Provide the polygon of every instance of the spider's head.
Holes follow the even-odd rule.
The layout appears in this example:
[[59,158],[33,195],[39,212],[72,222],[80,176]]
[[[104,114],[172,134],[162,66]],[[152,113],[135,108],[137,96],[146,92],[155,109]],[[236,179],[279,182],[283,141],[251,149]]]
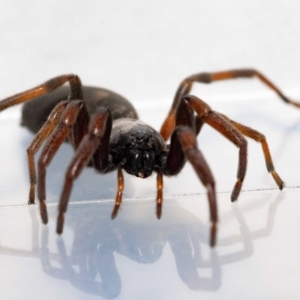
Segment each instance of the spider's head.
[[151,127],[142,122],[143,121],[128,119],[119,119],[114,121],[110,141],[110,150],[113,157],[114,164],[118,165],[121,164],[123,169],[128,173],[137,177],[146,178],[150,176],[154,170],[162,169],[162,158],[166,152],[166,145],[161,135]]
[[152,140],[150,136],[143,134],[135,134],[132,136],[131,143],[127,146],[126,157],[126,163],[124,166],[125,171],[130,174],[134,175],[141,178],[145,178],[149,177],[154,169],[156,149],[153,146]]

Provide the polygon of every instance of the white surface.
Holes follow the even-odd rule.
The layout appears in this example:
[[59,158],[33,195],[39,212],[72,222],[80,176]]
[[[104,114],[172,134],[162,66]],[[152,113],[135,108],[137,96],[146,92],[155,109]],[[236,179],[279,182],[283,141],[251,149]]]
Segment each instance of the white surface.
[[[276,169],[288,185],[283,192],[279,192],[266,170],[260,145],[249,140],[249,162],[247,175],[238,204],[232,205],[229,199],[235,181],[238,150],[212,129],[205,127],[198,140],[200,146],[213,171],[217,184],[220,221],[217,247],[212,251],[208,246],[208,208],[205,191],[188,164],[177,178],[165,179],[163,218],[158,222],[155,217],[155,178],[143,180],[126,176],[124,202],[118,218],[112,222],[109,218],[116,189],[115,174],[101,176],[88,169],[76,182],[66,218],[66,227],[62,238],[57,238],[55,231],[57,204],[65,169],[72,153],[67,144],[63,146],[47,172],[47,198],[50,220],[48,227],[42,226],[36,206],[27,206],[28,180],[26,161],[26,149],[32,139],[32,135],[19,126],[19,108],[13,108],[0,114],[0,157],[1,161],[0,212],[0,265],[1,299],[61,299],[207,299],[298,299],[300,294],[299,189],[300,178],[299,135],[300,119],[298,110],[285,105],[256,81],[222,82],[208,86],[194,86],[193,92],[208,102],[215,109],[262,132],[267,136]],[[0,1],[0,99],[36,85],[55,75],[72,72],[79,74],[84,83],[98,85],[115,90],[133,101],[143,120],[159,128],[169,108],[177,86],[184,77],[196,72],[243,67],[255,67],[267,75],[289,95],[299,99],[300,61],[299,1],[135,1],[25,1]]]

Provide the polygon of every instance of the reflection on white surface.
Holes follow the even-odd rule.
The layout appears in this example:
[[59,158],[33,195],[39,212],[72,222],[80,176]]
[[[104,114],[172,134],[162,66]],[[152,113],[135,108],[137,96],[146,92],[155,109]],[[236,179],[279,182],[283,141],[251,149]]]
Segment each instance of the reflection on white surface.
[[[265,168],[265,164],[260,145],[249,141],[249,166],[243,189],[238,203],[230,204],[230,193],[235,181],[238,150],[229,142],[206,126],[198,139],[199,144],[212,168],[217,184],[219,212],[220,217],[217,247],[213,250],[208,246],[209,222],[208,204],[204,189],[189,164],[177,178],[165,179],[165,199],[162,219],[158,221],[155,216],[155,178],[144,180],[126,176],[124,202],[117,218],[112,221],[110,217],[116,190],[116,174],[100,175],[91,170],[86,170],[75,183],[66,218],[66,225],[62,237],[57,237],[55,230],[57,206],[66,167],[73,152],[67,144],[63,146],[47,172],[47,190],[50,221],[47,226],[41,225],[37,206],[27,206],[28,180],[26,160],[26,149],[33,136],[18,125],[17,119],[4,118],[0,120],[1,157],[2,162],[0,212],[0,249],[2,294],[9,295],[9,299],[17,299],[25,293],[32,299],[39,299],[49,293],[49,298],[92,299],[96,297],[102,299],[152,299],[155,293],[157,299],[216,299],[242,296],[246,298],[272,299],[284,294],[287,299],[294,299],[300,291],[297,283],[300,268],[299,216],[299,179],[300,159],[298,155],[299,111],[283,105],[279,100],[273,98],[266,101],[244,101],[242,107],[238,101],[214,103],[213,108],[261,131],[267,136],[276,169],[285,181],[287,186],[284,192],[280,192]],[[165,117],[154,113],[147,107],[147,113],[141,111],[142,118],[151,124],[156,124],[156,118]],[[11,290],[11,277],[18,288]]]
[[[155,217],[153,201],[125,202],[119,217],[113,221],[109,218],[113,203],[91,203],[70,205],[68,213],[66,229],[62,237],[56,237],[55,231],[56,209],[54,205],[49,205],[50,224],[41,228],[36,206],[1,209],[1,229],[18,211],[14,226],[1,231],[2,240],[0,252],[6,272],[14,276],[19,272],[11,266],[16,264],[31,276],[21,276],[17,283],[19,289],[27,291],[28,295],[35,294],[37,298],[42,297],[44,290],[39,287],[45,285],[60,296],[80,298],[81,293],[74,293],[74,289],[89,295],[97,295],[104,299],[129,299],[134,298],[151,299],[153,290],[159,289],[158,295],[179,299],[190,297],[200,293],[204,296],[207,291],[219,293],[232,281],[241,280],[248,280],[250,285],[256,283],[256,278],[242,278],[244,271],[235,279],[234,270],[244,265],[247,273],[256,273],[260,268],[259,261],[271,246],[277,246],[272,251],[278,251],[281,240],[270,242],[274,222],[285,223],[283,217],[275,218],[277,206],[284,196],[280,193],[262,193],[265,199],[259,199],[258,193],[250,193],[242,205],[236,203],[231,205],[226,201],[227,195],[221,195],[221,217],[218,247],[212,250],[207,244],[208,239],[206,222],[202,221],[201,213],[206,207],[205,196],[180,197],[166,200],[163,217],[159,222]],[[265,268],[279,265],[278,258],[270,256],[264,263]],[[23,228],[21,233],[24,238],[15,243],[14,232],[19,226]],[[297,257],[285,257],[287,264],[297,261]],[[36,288],[32,291],[28,290],[33,277]],[[256,263],[246,267],[244,261],[250,259]],[[254,213],[257,222],[248,223]],[[257,247],[257,240],[264,240],[263,245]],[[259,248],[260,253],[255,253],[255,248]],[[34,261],[29,262],[27,258],[34,258]],[[269,295],[276,295],[271,290]],[[284,201],[292,200],[285,197]],[[21,225],[25,221],[26,226]]]

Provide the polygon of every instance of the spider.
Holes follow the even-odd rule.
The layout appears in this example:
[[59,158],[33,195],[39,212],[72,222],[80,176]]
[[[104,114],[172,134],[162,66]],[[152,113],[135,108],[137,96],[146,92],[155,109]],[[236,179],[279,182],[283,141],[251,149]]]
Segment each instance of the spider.
[[[194,83],[210,83],[214,81],[242,77],[256,77],[277,93],[285,102],[300,107],[298,103],[290,100],[260,72],[249,68],[211,73],[199,73],[188,77],[182,81],[178,88],[170,111],[161,128],[160,133],[138,119],[137,111],[125,98],[111,91],[95,87],[83,86],[78,76],[73,74],[57,76],[33,88],[0,101],[0,111],[17,104],[24,103],[22,114],[22,124],[37,134],[27,150],[29,174],[30,178],[29,204],[35,203],[35,189],[36,183],[42,221],[47,225],[46,191],[45,180],[47,167],[62,143],[68,138],[75,151],[74,155],[67,170],[60,200],[56,231],[60,235],[63,230],[64,218],[74,180],[78,177],[85,167],[92,167],[103,174],[117,169],[118,189],[111,217],[116,218],[122,199],[122,194],[124,187],[122,168],[128,173],[141,178],[148,178],[153,172],[157,173],[156,215],[159,220],[162,214],[163,192],[163,175],[170,176],[177,175],[183,168],[187,160],[191,163],[199,179],[206,188],[209,205],[211,226],[210,231],[210,245],[215,247],[218,217],[216,195],[214,178],[204,157],[198,148],[196,138],[205,122],[217,130],[239,148],[239,158],[237,180],[231,195],[231,201],[237,200],[241,190],[247,167],[247,142],[243,135],[261,143],[267,167],[279,188],[283,188],[284,184],[274,168],[266,138],[259,132],[236,122],[224,115],[213,111],[203,100],[189,94]],[[38,177],[35,169],[34,156],[45,140],[45,144],[38,162]],[[165,143],[170,137],[170,144]],[[63,84],[69,83],[69,88]]]

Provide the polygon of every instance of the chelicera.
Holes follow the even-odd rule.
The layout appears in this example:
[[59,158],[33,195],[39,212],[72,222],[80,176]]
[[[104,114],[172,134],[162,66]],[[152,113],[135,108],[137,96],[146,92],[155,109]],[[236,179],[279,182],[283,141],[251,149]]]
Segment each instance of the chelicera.
[[[159,133],[151,127],[139,120],[137,113],[129,101],[114,92],[100,88],[83,86],[78,76],[72,74],[59,76],[49,80],[38,86],[0,101],[0,111],[17,104],[25,103],[22,113],[22,124],[37,134],[27,150],[30,181],[29,204],[35,203],[35,189],[36,183],[42,221],[46,224],[48,220],[46,205],[46,189],[45,185],[46,169],[62,143],[68,138],[74,149],[75,153],[67,170],[59,204],[59,213],[57,221],[57,233],[62,233],[65,213],[74,181],[85,167],[92,167],[101,173],[107,173],[117,169],[118,187],[112,218],[116,217],[121,204],[124,185],[122,170],[137,177],[146,178],[154,172],[157,173],[156,215],[159,219],[162,213],[163,193],[163,175],[172,176],[179,174],[188,159],[202,183],[206,187],[209,204],[211,225],[210,234],[210,245],[215,246],[218,219],[215,183],[209,167],[197,146],[196,138],[205,122],[217,130],[239,148],[239,162],[236,182],[231,195],[231,201],[237,201],[245,177],[247,164],[247,142],[243,135],[261,143],[268,170],[281,190],[285,185],[274,169],[266,138],[257,131],[233,121],[224,115],[213,111],[204,101],[190,94],[193,83],[210,83],[214,81],[242,77],[256,77],[273,90],[286,102],[299,107],[298,103],[290,100],[273,84],[259,72],[251,69],[241,69],[214,73],[199,73],[188,77],[182,81],[178,88],[170,111]],[[35,169],[34,156],[45,140],[45,144],[38,162],[38,177]],[[165,143],[170,137],[170,144]],[[63,85],[69,82],[69,87]]]

